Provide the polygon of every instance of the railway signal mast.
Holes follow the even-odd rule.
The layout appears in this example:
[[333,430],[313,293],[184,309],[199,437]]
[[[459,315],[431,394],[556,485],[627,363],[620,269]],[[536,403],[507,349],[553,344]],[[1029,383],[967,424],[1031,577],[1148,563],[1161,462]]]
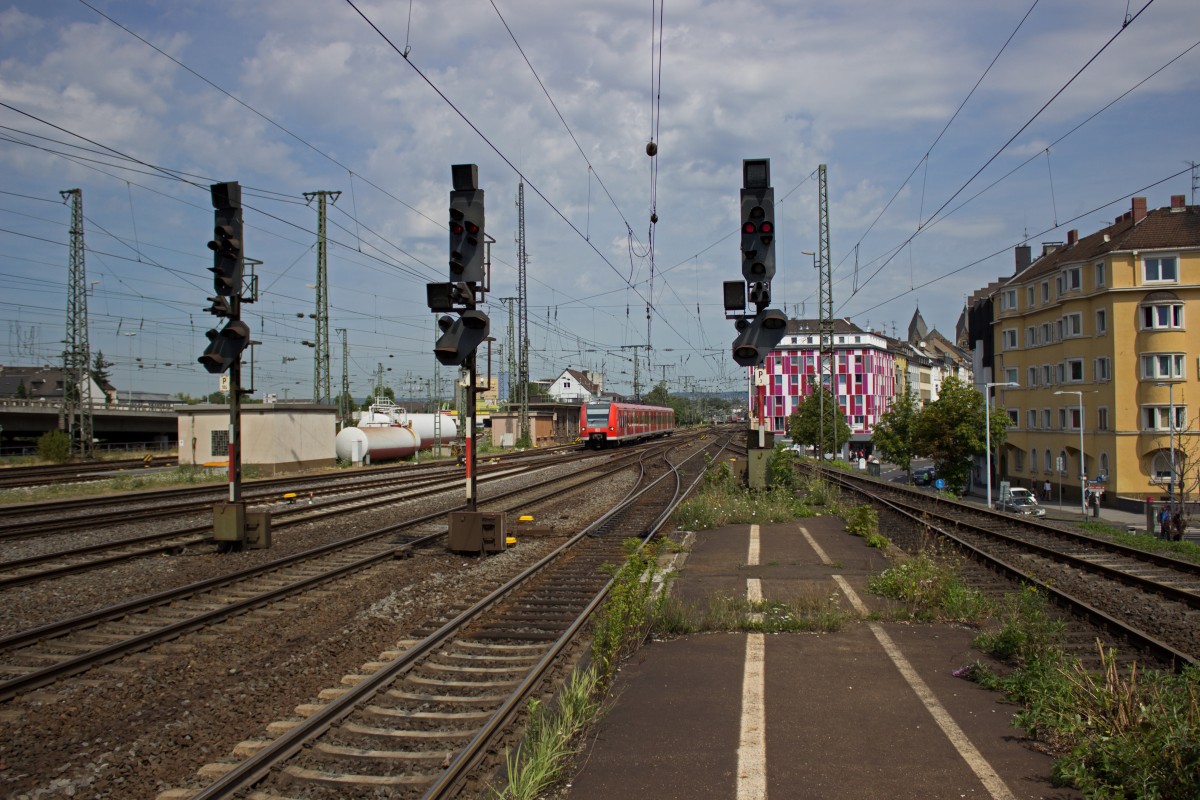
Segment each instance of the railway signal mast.
[[477,348],[490,334],[489,316],[478,308],[489,289],[485,236],[485,194],[478,186],[478,167],[474,163],[451,166],[453,189],[450,193],[449,214],[449,282],[427,284],[427,302],[431,312],[442,313],[436,322],[441,333],[434,346],[434,355],[441,365],[466,367],[467,383],[464,461],[467,511],[450,513],[448,547],[451,551],[469,553],[500,552],[506,547],[504,512],[478,512],[476,498],[476,453],[474,441],[478,389],[476,359]]
[[[741,246],[741,267],[743,280],[725,282],[723,286],[725,317],[734,320],[737,333],[732,345],[732,357],[738,365],[755,369],[755,411],[749,416],[747,482],[752,488],[765,488],[767,456],[773,446],[773,438],[765,421],[765,374],[762,369],[767,355],[782,340],[788,320],[784,311],[770,308],[771,283],[776,273],[774,195],[770,180],[770,159],[745,159],[743,163],[743,187],[740,192]],[[755,306],[753,316],[747,312],[747,302]]]
[[228,430],[229,476],[229,499],[214,505],[214,536],[222,553],[240,549],[245,545],[253,549],[269,548],[270,544],[269,512],[248,513],[241,497],[241,440],[240,403],[242,395],[253,391],[241,387],[241,353],[251,343],[249,327],[240,318],[241,303],[255,301],[255,285],[252,279],[249,296],[244,293],[244,272],[246,261],[243,250],[243,220],[239,182],[213,184],[210,189],[214,215],[214,236],[207,246],[214,254],[213,266],[214,296],[207,298],[211,304],[206,311],[228,321],[221,330],[211,329],[205,333],[210,343],[198,360],[212,375],[229,372],[230,424]]

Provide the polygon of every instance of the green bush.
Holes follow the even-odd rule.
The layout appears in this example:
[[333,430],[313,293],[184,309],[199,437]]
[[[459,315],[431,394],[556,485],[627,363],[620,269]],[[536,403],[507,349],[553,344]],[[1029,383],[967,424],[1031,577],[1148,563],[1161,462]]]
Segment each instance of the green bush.
[[42,435],[37,441],[37,451],[40,458],[55,463],[64,463],[70,460],[71,454],[71,439],[64,431],[52,430]]

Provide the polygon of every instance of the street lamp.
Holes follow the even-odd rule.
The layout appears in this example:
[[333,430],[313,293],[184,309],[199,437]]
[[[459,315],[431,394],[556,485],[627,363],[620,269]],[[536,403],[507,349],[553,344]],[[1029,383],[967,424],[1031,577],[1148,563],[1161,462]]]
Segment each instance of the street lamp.
[[1159,382],[1155,384],[1158,387],[1166,386],[1169,391],[1169,400],[1168,419],[1170,439],[1170,479],[1168,489],[1168,507],[1174,507],[1174,485],[1176,478],[1174,432],[1174,428],[1175,414],[1173,404],[1173,389],[1174,383]]
[[1083,441],[1084,437],[1084,417],[1082,399],[1083,390],[1060,390],[1053,393],[1057,395],[1064,395],[1073,394],[1077,396],[1079,416],[1079,434],[1080,440],[1079,449],[1081,492],[1080,500],[1082,515],[1086,521],[1087,509],[1085,500],[1086,486],[1085,458]]
[[1019,384],[1012,382],[987,382],[985,386],[985,420],[986,462],[985,466],[986,478],[986,502],[988,510],[993,508],[992,497],[992,472],[990,438],[990,403],[992,387],[1019,388]]

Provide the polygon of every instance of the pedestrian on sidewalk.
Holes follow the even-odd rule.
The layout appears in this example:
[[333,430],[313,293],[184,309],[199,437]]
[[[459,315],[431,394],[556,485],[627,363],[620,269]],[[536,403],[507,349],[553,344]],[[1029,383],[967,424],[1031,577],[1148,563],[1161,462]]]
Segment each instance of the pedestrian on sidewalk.
[[1051,484],[1048,479],[1044,482],[1043,493],[1043,499],[1047,501],[1051,500]]
[[1159,538],[1166,540],[1170,539],[1171,512],[1168,506],[1164,505],[1159,514],[1160,532]]
[[1089,501],[1093,514],[1093,518],[1099,518],[1099,492],[1092,492],[1090,496]]

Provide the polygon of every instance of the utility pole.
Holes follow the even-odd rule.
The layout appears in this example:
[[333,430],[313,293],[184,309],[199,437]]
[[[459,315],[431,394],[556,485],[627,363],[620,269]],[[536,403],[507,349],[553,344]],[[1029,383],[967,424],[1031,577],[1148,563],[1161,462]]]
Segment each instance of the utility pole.
[[517,249],[518,271],[518,337],[519,341],[518,372],[518,390],[517,400],[520,405],[518,423],[520,441],[532,443],[529,415],[529,343],[528,320],[527,263],[524,191],[523,177],[519,182],[518,193],[518,228]]
[[648,352],[649,350],[649,345],[622,345],[621,349],[633,349],[633,392],[636,400],[640,400],[642,395],[641,391],[640,368],[639,364],[640,360],[638,354],[639,349],[646,348]]
[[340,425],[339,430],[346,426],[351,415],[350,403],[348,369],[348,329],[340,328],[336,331],[342,338],[342,368],[341,391],[338,404]]
[[517,372],[518,362],[516,320],[516,297],[496,298],[505,305],[508,314],[507,343],[504,359],[507,376],[506,399],[510,409],[519,402],[518,397]]
[[819,457],[823,459],[825,451],[825,430],[824,393],[827,388],[834,400],[834,407],[831,411],[832,430],[830,440],[836,450],[836,424],[837,402],[834,391],[833,368],[834,349],[833,344],[833,304],[830,245],[830,232],[826,164],[819,164],[819,237],[818,256],[820,273],[819,280],[819,325],[820,343],[819,356],[821,393],[819,397]]
[[329,404],[331,400],[331,355],[330,351],[328,285],[326,251],[326,210],[327,197],[335,204],[341,192],[323,190],[303,193],[305,198],[310,204],[314,196],[318,201],[318,227],[315,326],[314,377],[313,399],[315,403]]
[[69,269],[67,285],[66,336],[63,357],[64,384],[61,428],[65,428],[71,439],[72,450],[84,458],[92,458],[94,444],[87,306],[87,295],[82,205],[82,191],[76,188],[59,192],[63,199],[71,202]]

